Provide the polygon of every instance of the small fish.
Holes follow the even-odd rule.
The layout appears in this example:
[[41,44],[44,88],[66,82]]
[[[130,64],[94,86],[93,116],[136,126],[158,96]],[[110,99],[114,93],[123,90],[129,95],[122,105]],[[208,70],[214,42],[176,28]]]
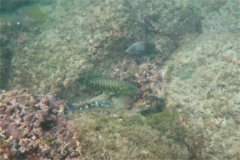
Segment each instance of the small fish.
[[91,76],[89,77],[81,77],[79,80],[79,82],[86,85],[100,90],[105,91],[111,92],[120,95],[130,95],[128,96],[136,95],[140,90],[138,87],[133,84],[130,83],[125,81],[113,79],[96,76]]
[[133,55],[140,55],[156,53],[155,45],[153,43],[147,42],[138,42],[134,43],[127,48],[125,52]]
[[145,114],[159,112],[163,111],[163,110],[165,107],[165,100],[161,98],[156,97],[156,96],[151,95],[146,97],[145,97],[138,100],[132,104],[130,108],[127,108],[135,112],[140,112],[138,113]]
[[98,101],[94,101],[89,103],[85,103],[81,105],[68,104],[64,111],[66,114],[72,111],[81,110],[96,108],[114,108],[114,106],[112,102],[107,100],[96,100]]
[[19,14],[29,17],[33,20],[39,21],[42,22],[46,22],[50,21],[50,18],[45,14],[36,6],[35,5],[33,6],[27,6],[19,8],[17,11]]

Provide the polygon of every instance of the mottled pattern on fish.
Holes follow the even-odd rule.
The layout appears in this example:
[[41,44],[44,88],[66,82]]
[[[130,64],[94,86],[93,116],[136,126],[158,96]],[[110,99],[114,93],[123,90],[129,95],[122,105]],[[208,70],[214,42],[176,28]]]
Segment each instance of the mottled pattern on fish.
[[135,112],[138,112],[144,114],[158,112],[163,111],[164,106],[165,108],[165,103],[164,99],[156,97],[157,96],[148,96],[140,99],[133,103],[129,109]]
[[112,104],[113,103],[107,100],[98,100],[93,102],[83,104],[81,105],[68,104],[65,110],[65,113],[67,113],[71,111],[82,110],[96,108],[112,108],[115,106]]
[[128,82],[119,80],[106,78],[98,77],[84,77],[79,79],[79,82],[88,86],[104,91],[112,92],[116,94],[127,95],[135,95],[139,90],[139,88],[132,84]]

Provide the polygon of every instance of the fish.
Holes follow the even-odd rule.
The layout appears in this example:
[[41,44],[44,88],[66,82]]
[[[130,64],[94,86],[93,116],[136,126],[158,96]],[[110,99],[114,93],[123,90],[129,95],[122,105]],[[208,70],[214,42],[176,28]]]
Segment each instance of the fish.
[[69,104],[67,104],[67,106],[64,111],[65,115],[66,114],[70,112],[80,110],[84,110],[96,108],[103,108],[101,109],[110,108],[114,108],[114,106],[112,102],[107,100],[96,100],[98,101],[88,102],[90,103],[85,103],[81,105]]
[[126,95],[130,96],[135,95],[141,90],[138,87],[131,83],[121,80],[114,79],[102,77],[100,76],[89,76],[85,77],[82,77],[78,80],[80,83],[90,87],[98,89],[102,91],[106,91],[114,93],[120,95]]
[[151,95],[140,99],[136,101],[128,108],[129,110],[143,114],[153,113],[158,112],[162,112],[164,110],[165,106],[165,100],[163,98],[159,98],[155,96]]
[[128,53],[134,55],[144,55],[156,53],[156,51],[155,44],[148,42],[138,42],[134,43],[128,47],[125,51],[125,53]]
[[38,8],[38,7],[34,5],[35,6],[28,6],[22,7],[17,10],[17,14],[18,13],[22,15],[27,16],[34,20],[41,22],[49,22],[50,20],[51,19]]

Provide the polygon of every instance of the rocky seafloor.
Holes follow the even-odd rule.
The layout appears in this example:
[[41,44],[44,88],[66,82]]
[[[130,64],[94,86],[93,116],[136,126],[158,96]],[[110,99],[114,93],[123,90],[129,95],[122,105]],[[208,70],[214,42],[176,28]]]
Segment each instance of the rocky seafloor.
[[[202,35],[197,38],[191,38],[188,40],[187,48],[181,48],[176,52],[176,56],[166,65],[166,85],[164,88],[164,94],[166,94],[167,104],[171,107],[177,108],[178,112],[180,115],[182,123],[187,126],[187,127],[193,135],[203,136],[205,138],[196,140],[196,145],[203,143],[204,147],[203,156],[204,159],[236,159],[240,155],[239,151],[240,147],[239,143],[240,139],[239,133],[240,133],[239,123],[240,117],[240,91],[239,76],[240,72],[239,65],[239,51],[240,49],[239,44],[240,42],[239,35],[228,33],[212,33],[214,34]],[[228,40],[226,44],[226,39]]]
[[[100,1],[72,0],[67,3],[63,0],[58,0],[50,2],[42,1],[34,5],[34,13],[31,5],[15,11],[1,13],[0,27],[1,53],[0,61],[1,77],[1,127],[0,134],[1,138],[0,153],[3,153],[2,159],[17,158],[22,157],[26,159],[37,158],[57,158],[109,159],[236,159],[240,158],[240,85],[239,81],[240,63],[240,25],[239,21],[240,13],[240,3],[236,0],[223,1],[215,0],[192,1],[188,0],[164,1],[148,1],[108,0]],[[139,41],[149,41],[155,45],[158,54],[134,55],[124,53],[128,46]],[[107,93],[102,94],[102,89],[117,92],[123,87],[115,85],[115,82],[121,84],[130,84],[139,88],[140,93],[136,95],[114,95]],[[46,100],[51,102],[47,107],[58,109],[63,105],[65,109],[79,107],[77,112],[68,110],[67,114],[49,112],[46,107],[40,107]],[[79,79],[86,76],[98,76],[102,78],[92,85],[96,88],[79,83]],[[91,105],[102,101],[112,107],[98,107]],[[27,126],[34,126],[25,134],[19,134]],[[59,132],[66,127],[70,127],[68,134]],[[27,119],[30,115],[36,119],[27,124]],[[104,84],[105,79],[112,79],[111,85]],[[69,138],[69,134],[76,135],[73,143]],[[68,136],[66,143],[60,137]],[[27,88],[30,92],[22,92],[22,88]],[[40,135],[36,136],[35,127]],[[25,145],[27,140],[32,145]],[[9,125],[5,125],[5,121],[9,121]],[[52,95],[47,97],[42,95]],[[61,99],[66,102],[56,100]]]

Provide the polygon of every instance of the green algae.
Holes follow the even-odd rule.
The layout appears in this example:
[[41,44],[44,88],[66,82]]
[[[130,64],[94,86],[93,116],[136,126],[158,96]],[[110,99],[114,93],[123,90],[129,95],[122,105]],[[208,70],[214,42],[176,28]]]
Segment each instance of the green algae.
[[11,63],[12,57],[14,53],[13,47],[9,46],[2,46],[0,50],[0,87],[1,89],[5,89],[7,86],[8,81],[9,77],[9,75],[11,68]]
[[186,159],[185,146],[182,139],[186,136],[185,131],[180,123],[178,116],[175,112],[171,111],[161,114],[152,114],[148,116],[144,116],[121,109],[116,110],[112,109],[102,110],[104,109],[95,109],[82,113],[70,115],[70,117],[74,119],[74,123],[81,135],[79,139],[82,145],[82,153],[84,158],[89,159],[95,159],[100,157],[105,160],[108,156],[112,159],[140,159],[157,159],[160,157],[164,159],[176,159],[176,157],[183,159]]
[[182,143],[183,140],[186,135],[186,130],[182,125],[179,118],[178,114],[176,111],[170,110],[169,109],[162,112],[160,112],[155,114],[151,114],[151,115],[146,117],[146,124],[156,129],[160,132],[163,133],[172,132],[172,134],[174,138],[175,139]]
[[196,71],[197,65],[195,63],[191,62],[189,63],[185,63],[175,70],[175,72],[176,76],[180,78],[182,80],[186,80],[191,78],[193,73]]

